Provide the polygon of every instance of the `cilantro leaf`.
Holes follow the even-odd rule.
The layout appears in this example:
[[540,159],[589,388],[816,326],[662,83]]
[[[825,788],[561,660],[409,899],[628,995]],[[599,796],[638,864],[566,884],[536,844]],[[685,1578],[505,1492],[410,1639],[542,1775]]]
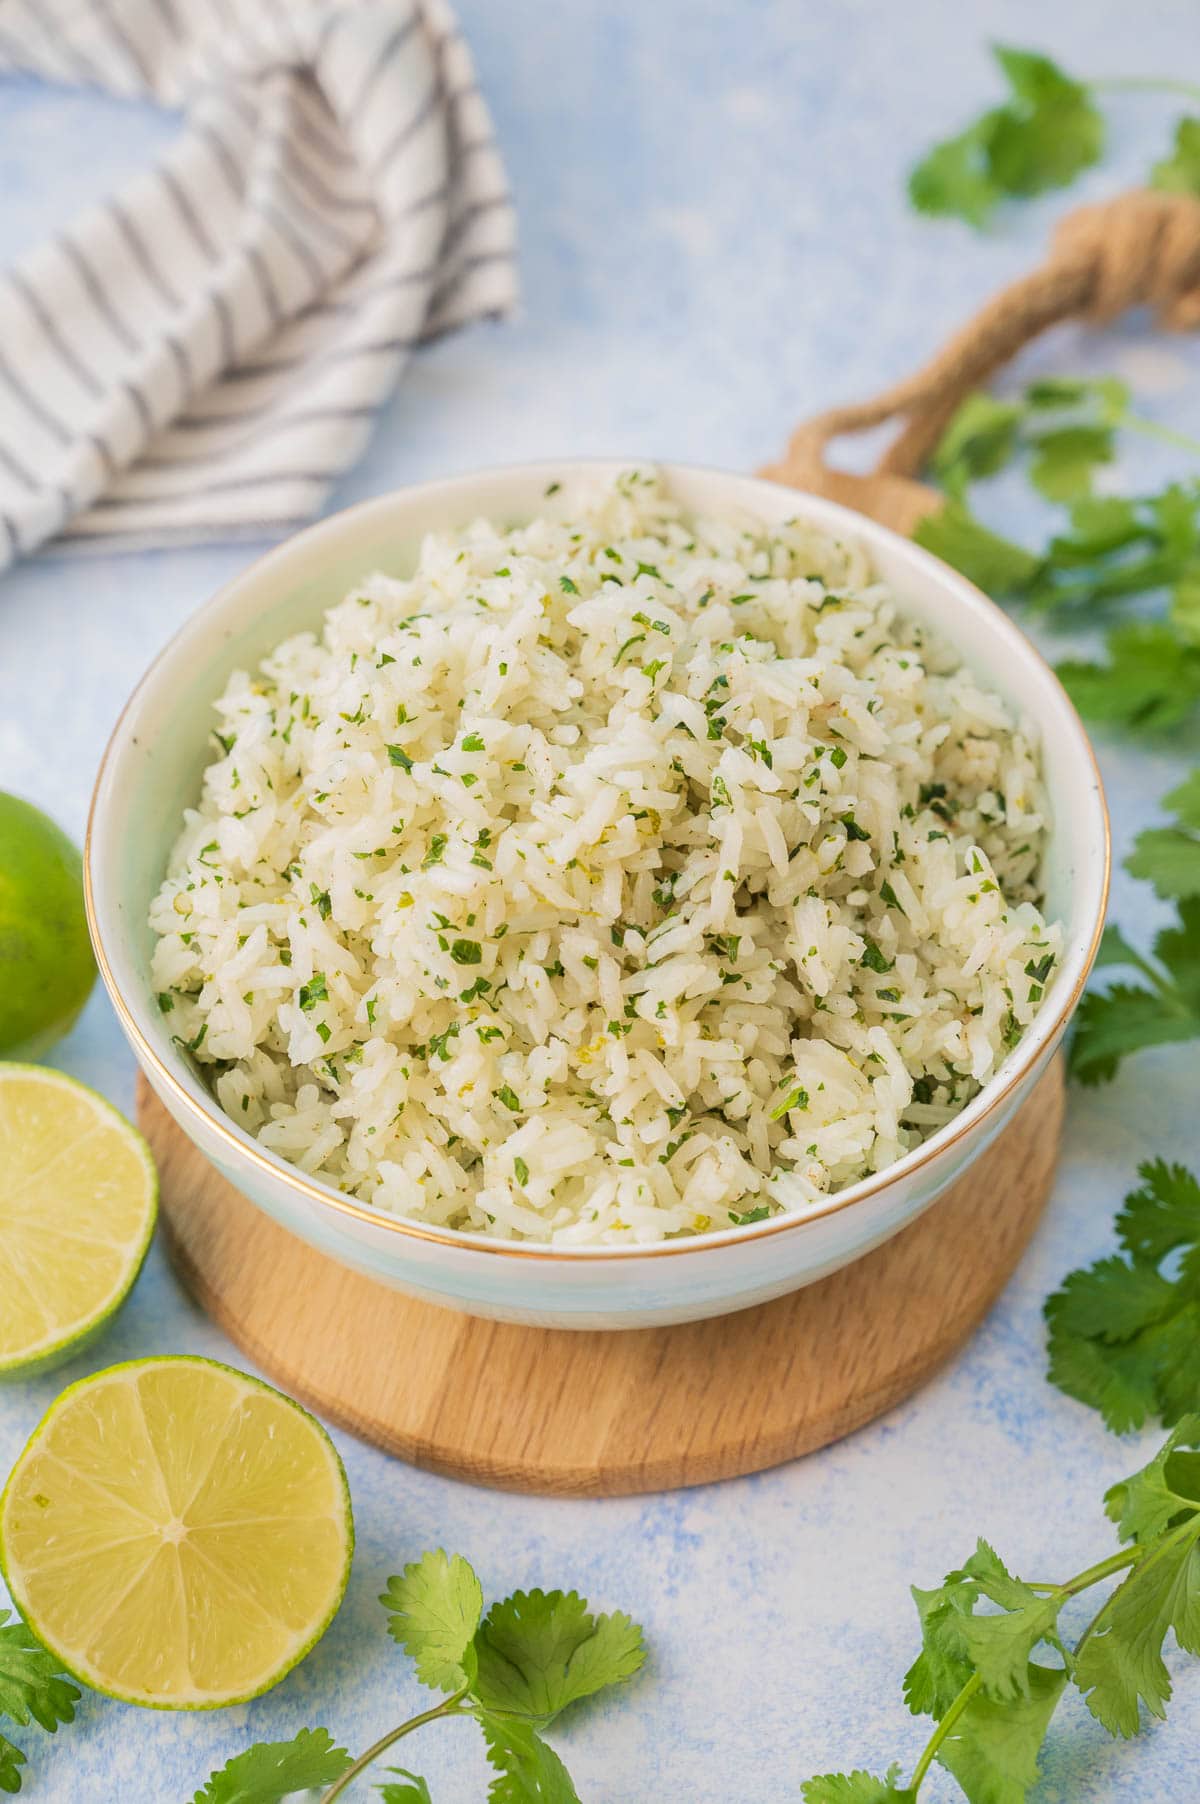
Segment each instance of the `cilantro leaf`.
[[315,972],[309,982],[301,986],[298,999],[300,1008],[306,1012],[311,1012],[319,1002],[328,999],[327,981],[324,972]]
[[1098,161],[1104,149],[1104,122],[1085,85],[1074,80],[1047,56],[1011,47],[993,46],[995,56],[1012,89],[1012,101],[996,115],[988,149],[989,171],[1003,193],[1026,196],[1069,185],[1082,170]]
[[1067,376],[1054,374],[1037,378],[1028,385],[1024,393],[1024,403],[1032,410],[1057,412],[1091,403],[1099,404],[1103,420],[1112,424],[1127,411],[1131,397],[1130,386],[1119,378],[1110,376],[1096,377]]
[[973,1696],[938,1750],[936,1759],[958,1782],[972,1804],[1025,1804],[1027,1793],[1039,1777],[1038,1754],[1068,1677],[1065,1670],[1031,1665],[1027,1693],[1002,1703],[980,1691]]
[[1114,1434],[1142,1427],[1156,1413],[1169,1423],[1185,1413],[1195,1401],[1200,1387],[1196,1338],[1200,1331],[1200,1308],[1189,1304],[1127,1342],[1113,1344],[1072,1334],[1050,1319],[1048,1378],[1067,1394],[1099,1411]]
[[1143,1426],[1155,1410],[1154,1360],[1151,1353],[1137,1347],[1110,1347],[1096,1341],[1071,1337],[1051,1324],[1047,1378],[1067,1395],[1099,1411],[1111,1433],[1122,1434]]
[[976,519],[963,502],[951,498],[939,511],[926,515],[918,524],[913,536],[916,543],[940,557],[991,596],[1007,596],[1021,593],[1034,580],[1041,562],[1033,553],[993,532]]
[[950,1574],[942,1586],[932,1590],[910,1587],[922,1629],[922,1648],[903,1680],[904,1697],[911,1713],[941,1719],[973,1672],[964,1650],[958,1621],[971,1611],[975,1594],[962,1573]]
[[1179,827],[1143,830],[1125,866],[1134,876],[1150,882],[1159,896],[1165,898],[1200,895],[1200,836]]
[[1145,971],[1147,975],[1153,976],[1152,969],[1124,936],[1118,925],[1110,923],[1105,926],[1095,960],[1095,969],[1129,965]]
[[1171,827],[1146,829],[1138,835],[1132,852],[1126,862],[1126,867],[1134,876],[1150,882],[1159,896],[1165,899],[1200,896],[1200,771],[1199,767],[1180,785],[1164,798],[1164,806],[1175,811],[1176,823]]
[[1181,1513],[1200,1510],[1200,1455],[1182,1450],[1200,1445],[1200,1415],[1192,1414],[1182,1419],[1148,1465],[1111,1487],[1105,1495],[1105,1510],[1118,1527],[1119,1539],[1144,1544],[1154,1541],[1176,1522]]
[[1189,897],[1179,905],[1180,927],[1163,929],[1156,938],[1154,952],[1158,967],[1135,952],[1114,929],[1106,929],[1098,965],[1134,965],[1147,981],[1148,988],[1122,984],[1104,991],[1089,990],[1080,1007],[1070,1057],[1071,1073],[1087,1085],[1112,1079],[1122,1058],[1150,1046],[1182,1042],[1200,1036],[1200,897]]
[[628,1678],[644,1663],[645,1651],[640,1628],[621,1612],[593,1617],[577,1592],[517,1592],[491,1608],[475,1640],[479,1671],[473,1692],[487,1708],[546,1724],[569,1703]]
[[1054,1319],[1068,1334],[1110,1342],[1127,1341],[1170,1309],[1175,1291],[1171,1283],[1160,1275],[1154,1266],[1127,1262],[1116,1254],[1069,1275],[1055,1298]]
[[981,1586],[984,1595],[1002,1606],[998,1613],[972,1613],[962,1624],[962,1638],[969,1660],[980,1677],[984,1695],[1003,1703],[1030,1697],[1040,1669],[1031,1662],[1032,1651],[1045,1640],[1062,1649],[1057,1634],[1057,1619],[1062,1599],[1054,1594],[1040,1595],[1006,1573],[1004,1587]]
[[[948,1575],[942,1587],[934,1591],[912,1590],[922,1625],[923,1649],[905,1679],[905,1697],[913,1714],[944,1715],[973,1674],[979,1678],[986,1693],[1001,1703],[1029,1696],[1036,1669],[1029,1664],[1033,1650],[1044,1640],[1061,1649],[1057,1633],[1057,1616],[1063,1600],[1060,1594],[1041,1595],[1013,1576],[987,1542],[981,1541],[962,1568]],[[999,1613],[979,1613],[975,1607],[982,1598],[999,1606]]]
[[22,1750],[0,1733],[0,1792],[15,1794],[21,1790],[22,1781],[19,1769],[26,1764],[26,1757]]
[[978,478],[997,473],[1008,465],[1016,449],[1018,428],[1024,411],[1018,403],[1003,401],[981,391],[973,391],[959,406],[942,436],[930,462],[931,471],[948,493],[960,500],[968,483]]
[[968,483],[1006,468],[1019,448],[1033,452],[1029,477],[1049,500],[1067,502],[1089,500],[1094,467],[1113,461],[1115,428],[1128,418],[1130,395],[1127,386],[1115,378],[1047,377],[1029,384],[1019,401],[1004,401],[979,390],[968,395],[954,414],[930,460],[930,470],[954,501],[964,502]]
[[[1115,1433],[1141,1426],[1154,1413],[1169,1423],[1200,1407],[1200,1212],[1200,1185],[1184,1168],[1157,1161],[1138,1168],[1143,1187],[1129,1195],[1116,1221],[1124,1252],[1072,1273],[1046,1302],[1044,1311],[1049,1328],[1049,1378],[1070,1396],[1099,1409]],[[1183,1256],[1173,1264],[1171,1277],[1163,1274],[1161,1264],[1183,1249]]]
[[1044,55],[995,45],[992,49],[1011,90],[1007,104],[989,110],[959,134],[934,146],[909,177],[909,196],[916,209],[930,214],[960,217],[977,226],[984,223],[997,201],[1006,195],[1031,195],[1069,184],[1080,171],[1099,160],[1104,144],[1104,123],[1085,85],[1075,81]]
[[1200,1512],[1195,1513],[1152,1545],[1103,1607],[1094,1632],[1084,1641],[1076,1660],[1075,1679],[1092,1713],[1112,1734],[1128,1737],[1139,1733],[1141,1703],[1155,1716],[1163,1717],[1172,1687],[1161,1653],[1167,1634],[1173,1630],[1181,1648],[1200,1653]]
[[389,1767],[388,1771],[398,1776],[402,1783],[384,1783],[377,1788],[384,1804],[433,1804],[428,1785],[424,1778],[405,1769]]
[[256,1743],[231,1759],[222,1768],[212,1774],[204,1787],[195,1794],[191,1804],[276,1804],[300,1791],[331,1785],[352,1762],[347,1750],[336,1747],[326,1729],[302,1730],[290,1741]]
[[1172,482],[1159,494],[1148,498],[1146,503],[1160,544],[1164,552],[1173,558],[1179,558],[1192,553],[1200,542],[1200,525],[1197,520],[1197,508],[1200,497],[1194,482],[1189,488]]
[[1080,1007],[1070,1057],[1071,1074],[1085,1084],[1093,1085],[1113,1079],[1122,1058],[1150,1047],[1189,1040],[1200,1035],[1200,1016],[1165,1009],[1157,993],[1127,985],[1118,985],[1103,992],[1088,991]]
[[63,1675],[58,1660],[38,1642],[22,1620],[12,1618],[9,1610],[0,1610],[0,1710],[18,1724],[26,1726],[31,1720],[52,1734],[60,1724],[70,1724],[74,1719],[74,1707],[81,1695],[80,1689]]
[[1168,618],[1171,625],[1182,641],[1190,645],[1200,645],[1200,560],[1193,560],[1184,564],[1173,585]]
[[578,1796],[566,1769],[556,1753],[537,1733],[530,1723],[494,1715],[482,1710],[477,1715],[486,1740],[489,1761],[498,1771],[487,1793],[491,1804],[579,1804]]
[[1200,118],[1185,116],[1179,120],[1176,127],[1171,155],[1155,164],[1151,172],[1150,185],[1161,190],[1200,195]]
[[1188,898],[1180,903],[1177,913],[1178,925],[1163,929],[1155,939],[1155,956],[1171,974],[1174,992],[1182,1006],[1190,1010],[1194,1016],[1200,1017],[1200,898]]
[[[0,1609],[0,1712],[22,1727],[33,1721],[49,1733],[74,1720],[76,1703],[81,1695],[80,1689],[63,1675],[58,1660],[41,1646],[23,1621]],[[26,1764],[26,1755],[4,1735],[0,1735],[0,1791],[15,1794],[21,1790],[20,1768]]]
[[[1139,511],[1139,503],[1131,498],[1112,496],[1085,496],[1073,502],[1069,511],[1070,530],[1052,537],[1046,560],[1056,573],[1070,572],[1121,552],[1149,538],[1150,529]],[[1042,600],[1057,601],[1061,597],[1051,594]]]
[[1179,1247],[1200,1241],[1200,1183],[1185,1167],[1158,1159],[1140,1165],[1137,1172],[1143,1181],[1142,1188],[1128,1195],[1116,1219],[1116,1224],[1121,1244],[1134,1259],[1158,1262]]
[[1161,622],[1129,621],[1112,628],[1107,636],[1108,663],[1104,665],[1069,659],[1057,665],[1057,672],[1081,713],[1091,719],[1150,732],[1166,730],[1184,722],[1200,699],[1200,647],[1183,645],[1169,625]]
[[931,216],[957,217],[977,227],[983,226],[1003,192],[989,173],[989,146],[995,115],[988,112],[961,133],[937,143],[912,170],[908,180],[908,197],[916,210]]
[[419,1560],[405,1567],[401,1575],[390,1577],[380,1600],[388,1614],[388,1631],[414,1660],[419,1680],[432,1689],[453,1692],[474,1681],[476,1664],[473,1644],[480,1621],[483,1601],[480,1583],[469,1563],[459,1555],[449,1556],[441,1549],[424,1553]]
[[[1196,485],[1171,484],[1158,494],[1140,498],[1082,496],[1070,506],[1071,531],[1052,537],[1038,581],[1031,587],[1029,600],[1039,608],[1096,610],[1097,606],[1178,584],[1183,590],[1180,606],[1185,619],[1188,605],[1187,581],[1197,562],[1200,498]],[[1116,397],[1101,398],[1101,418],[1111,423],[1123,416]]]
[[1090,494],[1093,472],[1097,465],[1112,463],[1114,454],[1114,431],[1111,426],[1082,424],[1060,426],[1039,436],[1029,473],[1031,482],[1048,499],[1054,501],[1072,501]]
[[800,1787],[804,1804],[916,1804],[917,1793],[912,1789],[898,1785],[899,1766],[894,1764],[882,1778],[859,1768],[847,1774],[825,1774],[810,1778]]

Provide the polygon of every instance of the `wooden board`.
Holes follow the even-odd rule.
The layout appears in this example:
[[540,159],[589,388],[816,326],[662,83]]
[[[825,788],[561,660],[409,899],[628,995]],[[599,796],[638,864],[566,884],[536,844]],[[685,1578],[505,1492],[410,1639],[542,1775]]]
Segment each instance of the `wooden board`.
[[759,1308],[694,1325],[616,1333],[536,1330],[489,1322],[411,1300],[326,1258],[280,1227],[225,1183],[179,1130],[142,1081],[138,1114],[160,1166],[164,1222],[173,1259],[186,1286],[236,1345],[289,1391],[344,1427],[413,1463],[467,1481],[512,1490],[572,1495],[617,1495],[707,1482],[770,1467],[842,1437],[896,1404],[937,1370],[975,1329],[1007,1281],[1032,1233],[1052,1185],[1063,1109],[1062,1061],[1056,1061],[1001,1136],[926,1214],[883,1247],[820,1283]]

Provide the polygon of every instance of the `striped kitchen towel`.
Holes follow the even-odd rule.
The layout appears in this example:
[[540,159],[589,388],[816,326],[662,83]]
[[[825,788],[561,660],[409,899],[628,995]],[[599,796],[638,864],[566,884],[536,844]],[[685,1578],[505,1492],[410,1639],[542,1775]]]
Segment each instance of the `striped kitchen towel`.
[[7,0],[0,14],[0,66],[184,109],[180,135],[156,167],[24,257],[0,282],[0,566],[60,533],[65,542],[126,548],[208,538],[276,534],[317,510],[333,479],[360,453],[375,414],[416,345],[475,318],[504,314],[515,302],[514,224],[506,182],[467,48],[443,0]]

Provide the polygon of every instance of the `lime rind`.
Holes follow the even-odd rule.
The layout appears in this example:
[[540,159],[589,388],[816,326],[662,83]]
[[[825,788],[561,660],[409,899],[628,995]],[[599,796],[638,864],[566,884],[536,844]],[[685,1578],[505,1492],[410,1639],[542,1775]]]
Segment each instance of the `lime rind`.
[[144,1220],[136,1237],[129,1241],[125,1266],[109,1293],[71,1324],[57,1324],[43,1339],[16,1353],[0,1354],[0,1382],[23,1380],[53,1369],[87,1348],[101,1337],[127,1298],[144,1265],[157,1221],[159,1193],[158,1173],[149,1146],[137,1129],[98,1091],[61,1071],[24,1061],[0,1059],[0,1095],[6,1082],[14,1078],[31,1078],[51,1088],[59,1088],[74,1096],[85,1096],[101,1118],[107,1121],[139,1159],[146,1177]]
[[[0,1570],[15,1605],[35,1636],[58,1660],[64,1672],[86,1687],[112,1699],[143,1708],[197,1712],[250,1702],[274,1688],[307,1656],[326,1633],[341,1606],[350,1575],[356,1540],[351,1494],[343,1462],[326,1428],[316,1417],[293,1398],[268,1383],[225,1362],[198,1355],[162,1355],[120,1362],[72,1383],[49,1405],[17,1460],[0,1495]],[[25,1463],[51,1425],[76,1395],[120,1373],[144,1372],[169,1365],[211,1368],[287,1404],[304,1420],[329,1458],[343,1506],[344,1554],[339,1577],[333,1587],[329,1605],[315,1625],[310,1625],[282,1661],[273,1666],[262,1682],[244,1690],[184,1699],[165,1699],[136,1694],[107,1682],[39,1622],[39,1612],[31,1607],[19,1570],[14,1568],[5,1537],[9,1505]]]
[[71,1032],[86,1006],[86,998],[63,1015],[19,1044],[0,1052],[0,1060],[8,1064],[30,1064],[40,1060]]
[[79,849],[57,822],[28,800],[0,790],[0,979],[5,1005],[0,1024],[0,1057],[25,1060],[39,1057],[70,1029],[92,991],[98,971],[89,937],[83,895],[83,867]]

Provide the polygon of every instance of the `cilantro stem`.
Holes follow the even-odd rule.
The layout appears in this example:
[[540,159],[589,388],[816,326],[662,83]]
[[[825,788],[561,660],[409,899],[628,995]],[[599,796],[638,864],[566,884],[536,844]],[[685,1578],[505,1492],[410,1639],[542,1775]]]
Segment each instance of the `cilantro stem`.
[[975,1671],[967,1681],[934,1730],[914,1769],[910,1789],[915,1796],[939,1748],[982,1684],[981,1675]]
[[[1194,1514],[1174,1529],[1166,1531],[1151,1547],[1139,1546],[1131,1549],[1135,1559],[1127,1563],[1134,1564],[1144,1559],[1147,1565],[1152,1567],[1180,1542],[1190,1539],[1195,1542],[1200,1534],[1200,1514]],[[1106,1597],[1075,1645],[1074,1654],[1076,1658],[1086,1643],[1105,1617],[1113,1603],[1118,1592],[1114,1591]]]
[[1126,413],[1119,416],[1113,423],[1121,428],[1127,429],[1200,457],[1200,441],[1173,428],[1137,414]]
[[1177,94],[1195,100],[1200,100],[1200,86],[1179,79],[1131,76],[1113,76],[1093,79],[1086,85],[1094,91],[1139,91]]
[[1095,1630],[1099,1627],[1111,1603],[1111,1595],[1106,1597],[1090,1620],[1075,1644],[1073,1655],[1076,1659]]
[[1097,1563],[1063,1584],[1046,1582],[1026,1581],[1030,1589],[1060,1593],[1064,1596],[1073,1596],[1089,1588],[1103,1579],[1136,1563],[1141,1550],[1135,1546],[1122,1550]]
[[459,1713],[458,1707],[469,1692],[469,1686],[464,1686],[460,1691],[424,1712],[414,1716],[383,1736],[348,1767],[322,1796],[319,1804],[331,1804],[344,1793],[353,1780],[399,1739],[430,1722],[449,1715]]
[[1154,988],[1166,1012],[1187,1016],[1190,1012],[1187,1002],[1181,997],[1177,985],[1168,977],[1163,976],[1159,971],[1133,948],[1129,948],[1124,962],[1141,972]]
[[1095,1564],[1061,1587],[1065,1595],[1075,1595],[1117,1572],[1136,1564],[1143,1550],[1135,1545],[1121,1550]]

